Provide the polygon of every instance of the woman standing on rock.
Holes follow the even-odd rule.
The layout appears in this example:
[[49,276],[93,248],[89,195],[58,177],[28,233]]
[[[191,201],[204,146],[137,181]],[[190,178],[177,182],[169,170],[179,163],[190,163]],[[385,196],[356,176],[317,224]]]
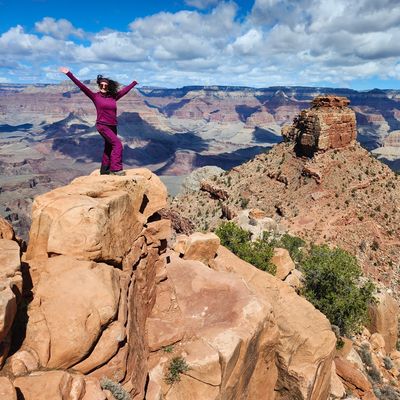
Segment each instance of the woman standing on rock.
[[118,90],[119,86],[118,82],[104,77],[101,75],[97,75],[97,83],[99,87],[99,92],[93,92],[75,77],[67,67],[60,67],[59,71],[67,75],[93,102],[97,111],[96,128],[105,141],[105,145],[101,163],[100,174],[121,175],[125,175],[122,164],[122,156],[123,146],[121,141],[117,135],[117,109],[116,102],[130,91],[138,82],[134,81],[120,90]]

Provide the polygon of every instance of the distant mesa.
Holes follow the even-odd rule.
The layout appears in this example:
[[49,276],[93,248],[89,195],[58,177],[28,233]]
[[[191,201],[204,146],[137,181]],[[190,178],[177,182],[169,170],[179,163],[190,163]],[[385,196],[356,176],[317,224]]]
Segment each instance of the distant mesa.
[[316,151],[325,151],[329,149],[342,148],[354,143],[357,135],[355,112],[348,107],[350,102],[346,97],[332,96],[318,96],[312,100],[312,108],[304,110],[295,118],[293,124],[282,128],[282,136],[286,142],[296,142],[296,152],[300,155],[312,156]]

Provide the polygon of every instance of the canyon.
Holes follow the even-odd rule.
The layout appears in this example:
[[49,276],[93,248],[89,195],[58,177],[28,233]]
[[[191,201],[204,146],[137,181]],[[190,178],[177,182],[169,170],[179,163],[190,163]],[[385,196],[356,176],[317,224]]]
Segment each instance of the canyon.
[[[319,94],[328,94],[347,97],[356,116],[358,139],[363,147],[373,151],[374,155],[396,169],[399,157],[396,133],[400,128],[399,92],[392,90],[374,90],[363,92],[347,89],[292,87],[253,88],[245,87],[205,87],[197,86],[174,89],[150,88],[140,87],[119,102],[119,133],[124,143],[124,160],[126,167],[145,167],[157,173],[168,185],[172,195],[178,193],[182,179],[194,169],[208,165],[218,166],[226,170],[234,167],[269,149],[282,140],[281,131],[282,126],[289,124],[302,109],[309,107],[312,99]],[[102,140],[94,128],[95,114],[92,103],[69,80],[58,84],[24,85],[0,84],[0,214],[12,223],[18,234],[26,239],[30,220],[30,209],[35,196],[66,183],[78,176],[87,174],[98,166],[103,146]],[[95,89],[94,81],[86,81],[87,85]]]
[[[178,400],[276,400],[395,399],[399,397],[400,353],[397,349],[399,316],[399,224],[397,208],[400,191],[397,175],[357,143],[356,113],[351,109],[347,98],[323,95],[313,99],[310,108],[299,112],[282,131],[283,142],[228,171],[208,167],[196,171],[197,183],[193,180],[181,194],[172,199],[159,177],[147,168],[126,168],[126,176],[99,175],[98,168],[34,198],[30,218],[28,245],[16,235],[10,223],[0,217],[0,396],[6,400],[129,400]],[[221,240],[212,230],[224,220],[233,220],[257,236],[265,231],[272,235],[294,234],[302,237],[306,244],[321,243],[343,247],[356,257],[365,275],[376,283],[376,301],[370,304],[368,324],[350,337],[340,336],[328,319],[301,295],[302,271],[286,249],[276,247],[271,261],[276,267],[275,276],[256,268],[221,245]],[[30,168],[36,163],[32,164],[21,162],[20,168]]]

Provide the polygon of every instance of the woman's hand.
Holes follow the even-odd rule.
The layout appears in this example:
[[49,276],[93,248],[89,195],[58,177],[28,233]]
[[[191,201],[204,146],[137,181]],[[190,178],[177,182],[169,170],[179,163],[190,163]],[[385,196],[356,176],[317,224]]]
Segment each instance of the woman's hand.
[[70,70],[66,67],[60,67],[59,70],[61,73],[67,74]]

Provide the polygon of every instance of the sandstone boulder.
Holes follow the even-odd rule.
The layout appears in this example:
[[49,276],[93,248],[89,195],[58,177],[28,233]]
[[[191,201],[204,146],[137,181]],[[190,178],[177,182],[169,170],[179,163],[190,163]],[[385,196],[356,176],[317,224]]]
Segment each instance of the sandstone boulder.
[[[181,343],[174,345],[175,352],[186,360],[190,369],[182,374],[180,382],[169,387],[164,380],[167,363],[165,353],[156,353],[151,357],[154,368],[150,375],[149,390],[153,393],[151,399],[157,399],[161,392],[165,399],[205,399],[230,398],[234,399],[245,398],[251,399],[272,398],[276,379],[275,353],[274,349],[277,344],[278,338],[271,307],[267,301],[261,300],[253,294],[239,277],[225,272],[214,271],[198,261],[184,260],[171,253],[167,269],[168,280],[162,283],[165,288],[158,293],[151,317],[166,321],[174,322],[177,330],[181,329]],[[150,337],[158,335],[151,330],[159,328],[160,324],[151,323],[146,326]]]
[[15,239],[15,236],[14,231],[11,224],[9,222],[4,219],[0,217],[0,239],[4,239],[13,240]]
[[376,295],[377,303],[371,306],[369,310],[369,329],[371,333],[380,333],[383,337],[385,344],[385,349],[387,354],[396,349],[396,345],[398,338],[398,331],[399,315],[400,311],[399,306],[395,299],[387,292],[381,292]]
[[331,329],[329,321],[306,300],[298,296],[292,288],[269,274],[257,269],[251,265],[240,259],[224,247],[220,246],[215,260],[209,265],[216,270],[233,272],[243,279],[247,285],[258,297],[271,304],[277,326],[280,333],[280,339],[276,350],[277,356],[278,378],[275,387],[275,399],[298,399],[319,400],[328,398],[330,390],[331,370],[335,349],[336,339]]
[[17,395],[15,389],[13,385],[9,379],[5,377],[0,377],[0,399],[5,400],[17,400]]
[[86,357],[101,335],[104,328],[114,319],[118,309],[120,292],[119,285],[119,274],[118,270],[109,265],[96,263],[89,261],[79,261],[73,258],[65,256],[57,256],[40,263],[40,270],[37,284],[34,289],[34,299],[30,305],[28,313],[29,317],[27,329],[27,335],[24,345],[32,349],[38,354],[41,366],[51,368],[69,368]]
[[0,367],[4,362],[8,352],[10,343],[11,328],[17,311],[17,304],[18,300],[16,294],[20,295],[22,291],[22,278],[20,270],[20,249],[18,243],[14,241],[6,239],[0,239]]
[[45,372],[37,372],[27,376],[19,377],[14,380],[14,385],[21,393],[24,400],[66,400],[64,399],[82,400],[85,393],[85,383],[83,377],[78,375],[73,375],[64,371],[47,371]]
[[26,256],[27,260],[54,254],[70,255],[80,259],[121,263],[123,258],[128,252],[132,244],[138,237],[148,217],[156,211],[166,205],[166,191],[165,187],[154,174],[147,170],[127,170],[127,175],[123,177],[97,176],[85,176],[77,178],[67,186],[61,187],[36,198],[32,207],[32,224],[30,232],[30,238]]
[[197,260],[202,262],[207,265],[215,256],[217,250],[220,244],[220,239],[216,234],[212,233],[208,233],[204,234],[199,232],[196,232],[188,237],[183,253],[183,258],[189,260]]
[[274,248],[273,256],[270,262],[276,266],[276,272],[275,277],[281,280],[285,280],[286,277],[295,269],[295,265],[289,254],[288,250],[281,248]]

